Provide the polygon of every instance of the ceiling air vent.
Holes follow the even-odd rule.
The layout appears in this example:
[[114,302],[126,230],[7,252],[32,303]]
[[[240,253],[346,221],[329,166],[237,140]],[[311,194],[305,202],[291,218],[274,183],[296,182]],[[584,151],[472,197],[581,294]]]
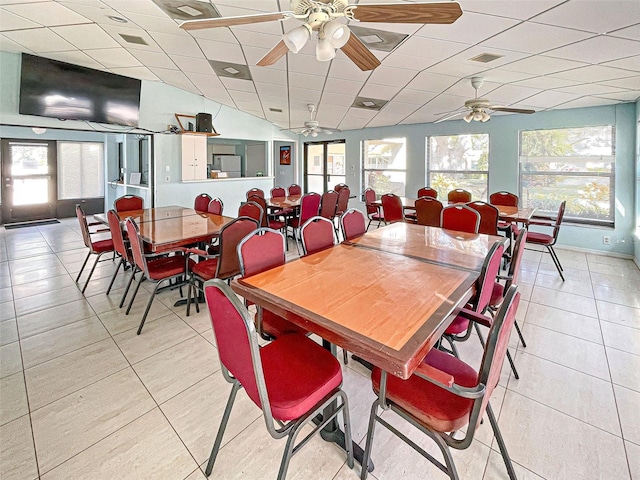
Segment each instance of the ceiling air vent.
[[379,110],[389,101],[387,100],[375,99],[366,97],[357,97],[351,106],[353,107],[371,110]]
[[350,30],[368,47],[375,50],[390,52],[393,50],[409,36],[407,35],[394,32],[385,31],[359,26],[349,25]]
[[207,2],[195,0],[152,0],[159,7],[171,18],[178,21],[190,20],[202,18],[220,18],[221,16],[214,6]]
[[269,107],[269,111],[277,113],[281,113],[284,111],[280,108]]
[[208,60],[216,74],[220,77],[234,78],[239,79],[248,80],[252,80],[251,74],[249,69],[247,65],[225,62],[210,60]]
[[474,61],[482,63],[488,63],[503,57],[503,55],[499,55],[488,53],[484,53],[470,59],[472,61]]
[[119,35],[128,43],[140,45],[148,45],[148,44],[142,37],[131,35],[124,34],[120,33]]

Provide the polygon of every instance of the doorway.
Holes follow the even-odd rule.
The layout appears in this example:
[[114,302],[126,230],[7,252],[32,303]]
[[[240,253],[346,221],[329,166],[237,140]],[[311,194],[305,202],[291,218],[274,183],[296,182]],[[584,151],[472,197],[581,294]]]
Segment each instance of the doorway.
[[2,206],[4,223],[15,223],[47,219],[56,217],[56,154],[55,141],[40,141],[4,139],[1,144],[2,156]]
[[311,192],[322,193],[334,188],[335,184],[346,183],[345,158],[345,140],[339,140],[337,141],[311,142],[304,144],[305,164],[305,192]]

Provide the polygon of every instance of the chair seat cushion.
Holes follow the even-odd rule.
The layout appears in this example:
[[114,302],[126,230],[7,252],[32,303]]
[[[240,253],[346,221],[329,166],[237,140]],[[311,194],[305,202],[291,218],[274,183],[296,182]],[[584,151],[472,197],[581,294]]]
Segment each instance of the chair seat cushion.
[[280,221],[276,220],[270,218],[268,222],[269,223],[269,227],[275,230],[279,230],[283,229],[286,225],[285,222]]
[[535,232],[528,232],[526,242],[531,243],[545,245],[551,244],[553,242],[553,238],[551,235]]
[[271,337],[278,338],[284,335],[292,333],[297,333],[301,335],[305,335],[308,333],[303,329],[283,318],[268,310],[262,309],[262,330]]
[[[185,257],[181,255],[177,255],[173,256],[165,257],[155,260],[149,261],[147,264],[150,279],[155,280],[161,280],[173,276],[185,273]],[[196,264],[191,260],[189,260],[190,266]]]
[[[407,381],[393,375],[387,375],[387,398],[402,409],[406,411],[427,428],[440,432],[449,432],[460,429],[468,423],[469,415],[473,405],[473,400],[460,397],[413,374]],[[433,348],[423,362],[449,374],[453,376],[456,384],[467,387],[477,386],[478,375],[476,371],[464,362],[449,354]],[[374,391],[379,393],[381,372],[379,368],[375,367],[372,372],[372,379]]]
[[469,324],[469,320],[459,315],[458,315],[448,327],[445,331],[445,334],[452,335],[457,335],[467,331]]
[[311,410],[317,404],[341,385],[342,381],[342,374],[340,364],[330,352],[306,337],[298,334],[289,334],[278,338],[264,347],[260,351],[265,381],[274,418],[285,421],[299,418]]
[[114,250],[114,245],[112,239],[104,239],[106,240],[101,240],[96,242],[92,242],[92,248],[95,253],[100,253],[109,252]]
[[293,228],[299,228],[300,224],[300,218],[298,217],[293,217],[289,222],[289,226],[291,226]]
[[210,259],[204,260],[194,264],[190,269],[195,275],[206,281],[215,278],[218,262],[219,257]]
[[495,306],[499,305],[502,301],[504,297],[504,287],[501,283],[495,282],[493,288],[490,301],[488,305]]
[[370,219],[376,221],[384,221],[384,216],[380,214],[376,213],[369,215],[369,217]]

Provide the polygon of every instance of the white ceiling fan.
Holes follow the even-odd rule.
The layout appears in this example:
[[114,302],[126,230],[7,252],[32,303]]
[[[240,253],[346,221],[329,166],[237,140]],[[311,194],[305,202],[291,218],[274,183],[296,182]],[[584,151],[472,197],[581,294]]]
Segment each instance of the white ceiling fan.
[[263,66],[272,65],[288,52],[298,53],[313,34],[317,33],[316,57],[320,61],[328,61],[335,57],[338,47],[363,71],[372,70],[381,64],[372,52],[355,36],[341,19],[352,21],[395,23],[440,24],[450,24],[457,20],[462,13],[459,3],[450,1],[437,3],[366,4],[349,5],[347,0],[291,0],[291,11],[230,17],[197,19],[181,22],[180,28],[192,30],[221,27],[227,27],[264,22],[285,20],[291,18],[302,20],[303,24],[287,32],[281,41],[266,54],[256,65]]
[[310,120],[304,122],[304,126],[298,127],[294,127],[290,129],[280,129],[283,130],[290,130],[296,133],[301,134],[306,137],[309,136],[316,137],[320,134],[331,134],[339,132],[342,130],[319,126],[319,123],[315,119],[316,108],[315,104],[307,104],[307,108],[310,114]]
[[514,113],[533,114],[536,110],[515,108],[497,105],[492,105],[489,99],[483,98],[478,98],[478,89],[482,87],[484,77],[471,77],[471,84],[475,91],[475,98],[465,102],[464,106],[453,112],[448,112],[433,123],[438,123],[465,114],[463,118],[468,124],[472,121],[486,122],[491,118],[487,110]]

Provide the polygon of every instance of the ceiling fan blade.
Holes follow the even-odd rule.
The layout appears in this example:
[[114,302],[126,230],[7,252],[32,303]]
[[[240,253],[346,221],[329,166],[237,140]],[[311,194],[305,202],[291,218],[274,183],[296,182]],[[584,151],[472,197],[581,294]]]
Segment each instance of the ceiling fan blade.
[[435,114],[436,116],[440,116],[447,115],[459,112],[463,112],[467,111],[467,108],[465,107],[460,107],[456,109]]
[[210,28],[225,27],[266,22],[286,19],[293,15],[293,12],[278,12],[276,13],[272,13],[251,15],[231,17],[212,18],[193,20],[188,20],[180,23],[179,27],[185,30],[194,30]]
[[438,119],[433,123],[437,123],[448,120],[463,114],[466,113],[466,110],[461,111],[457,112],[447,115],[444,117]]
[[348,41],[341,49],[362,71],[372,70],[378,67],[381,63],[369,49],[359,40],[355,34],[351,34]]
[[420,3],[398,4],[375,4],[355,5],[354,11],[354,16],[357,20],[365,22],[404,23],[449,24],[454,22],[463,14],[459,4],[455,2],[443,2],[441,3]]
[[285,44],[283,40],[282,40],[268,52],[257,63],[258,66],[266,66],[273,65],[289,51]]
[[318,132],[328,134],[339,133],[343,131],[339,129],[330,128],[326,127],[318,127]]
[[505,112],[516,113],[531,114],[535,113],[535,110],[529,109],[524,109],[514,108],[502,106],[489,106],[488,108],[495,111],[500,111]]

